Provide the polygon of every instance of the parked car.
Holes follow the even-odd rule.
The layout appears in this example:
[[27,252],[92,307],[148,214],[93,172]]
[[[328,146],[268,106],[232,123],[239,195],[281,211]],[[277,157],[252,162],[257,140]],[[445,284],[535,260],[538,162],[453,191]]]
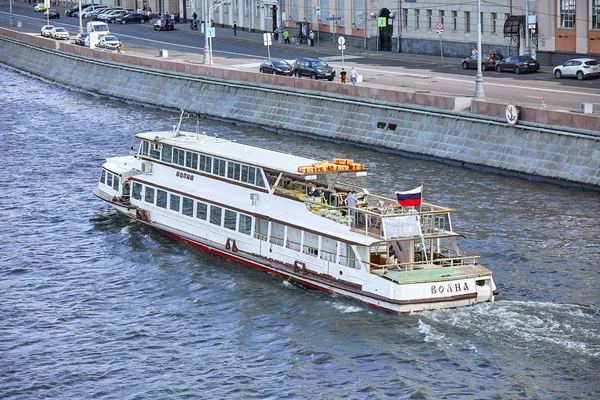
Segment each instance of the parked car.
[[34,6],[34,11],[38,12],[42,12],[47,10],[47,8],[45,4],[43,3],[39,3]]
[[86,19],[91,16],[91,15],[95,10],[99,9],[108,8],[108,6],[106,5],[97,5],[95,6],[91,6],[85,9],[87,10],[83,11],[82,9],[82,18]]
[[309,76],[313,79],[328,79],[329,81],[333,81],[335,74],[335,70],[324,61],[316,58],[298,58],[294,63],[293,67],[295,76],[298,77],[305,76]]
[[[65,14],[70,17],[74,12],[78,12],[80,8],[78,4],[67,10],[66,9]],[[81,10],[83,10],[88,7],[97,4],[82,4],[81,6]]]
[[[496,53],[482,53],[482,70],[491,70],[495,69],[497,62],[504,58],[502,54]],[[477,63],[478,55],[477,53],[470,56],[471,57],[465,58],[462,62],[462,68],[464,69],[477,68]]]
[[586,58],[581,58],[577,59],[572,59],[561,65],[554,68],[553,73],[556,78],[559,79],[563,77],[575,77],[580,80],[588,78],[595,78],[600,77],[600,66],[597,60]]
[[530,56],[511,56],[513,57],[508,57],[496,63],[496,72],[511,71],[519,74],[522,72],[534,72],[538,71],[540,67],[539,62]]
[[121,43],[116,36],[112,35],[108,35],[106,36],[102,36],[99,41],[96,47],[111,50],[117,50],[121,44]]
[[175,29],[175,24],[169,19],[162,18],[158,20],[152,25],[154,26],[154,30],[166,31]]
[[44,17],[46,17],[49,19],[59,19],[60,17],[60,12],[56,9],[48,9],[43,13]]
[[51,38],[59,40],[63,39],[65,40],[69,40],[70,38],[69,32],[66,29],[62,27],[56,27],[51,30]]
[[130,13],[117,17],[114,22],[117,23],[125,24],[130,23],[143,23],[149,21],[149,16],[145,14],[137,13]]
[[129,12],[125,10],[114,10],[113,12],[107,13],[103,15],[102,20],[109,23],[114,23],[116,19],[117,18],[125,15]]
[[80,33],[79,32],[75,38],[75,44],[82,46],[85,46],[85,40],[89,34],[84,32]]
[[274,60],[268,60],[264,62],[260,65],[259,70],[262,74],[263,73],[292,76],[294,71],[293,67],[285,60],[272,59]]
[[53,25],[44,25],[41,29],[41,35],[47,37],[51,37],[51,34],[52,30],[56,27]]

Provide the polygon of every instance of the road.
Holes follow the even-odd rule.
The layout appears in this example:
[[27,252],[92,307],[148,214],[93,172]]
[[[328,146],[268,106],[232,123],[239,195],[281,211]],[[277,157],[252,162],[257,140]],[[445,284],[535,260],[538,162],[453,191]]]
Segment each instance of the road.
[[[343,61],[339,50],[330,43],[321,43],[314,47],[276,44],[270,47],[271,57],[284,59],[292,61],[299,56],[319,57],[325,60],[339,72],[343,66],[348,69],[354,67],[363,77],[363,84],[375,87],[392,87],[408,91],[446,95],[464,98],[466,105],[473,96],[476,71],[461,69],[461,59],[436,57],[401,53],[369,52],[350,48],[345,52]],[[484,88],[486,100],[548,109],[578,111],[581,103],[594,103],[595,113],[600,115],[600,79],[579,81],[575,79],[555,79],[552,74],[552,67],[543,67],[538,73],[517,75],[507,72],[484,71]],[[158,49],[164,49],[174,56],[181,57],[193,63],[201,63],[204,49],[204,35],[198,31],[191,31],[186,23],[179,23],[175,31],[162,32],[156,31],[148,24],[111,25],[111,31],[123,41],[126,50],[142,51],[146,50],[158,55]],[[231,29],[217,27],[213,47],[214,66],[239,70],[258,71],[258,65],[267,58],[267,50],[263,43],[262,34],[238,30],[236,38]],[[38,33],[45,20],[41,13],[34,12],[32,8],[19,2],[13,5],[15,20],[21,22],[21,26],[13,29],[25,32]],[[64,9],[60,8],[61,19],[51,20],[51,24],[66,27],[73,36],[79,31],[79,19],[65,16]],[[0,3],[0,26],[9,28],[8,1]]]

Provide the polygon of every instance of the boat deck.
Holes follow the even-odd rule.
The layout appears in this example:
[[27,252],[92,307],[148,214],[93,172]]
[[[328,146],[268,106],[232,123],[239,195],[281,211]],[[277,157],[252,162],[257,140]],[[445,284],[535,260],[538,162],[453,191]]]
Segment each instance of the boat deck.
[[474,265],[462,265],[447,267],[432,266],[429,268],[409,270],[402,270],[391,268],[390,269],[372,270],[373,273],[390,279],[400,284],[408,284],[432,282],[440,282],[460,279],[464,279],[485,276],[491,276],[492,272],[486,268],[480,265]]

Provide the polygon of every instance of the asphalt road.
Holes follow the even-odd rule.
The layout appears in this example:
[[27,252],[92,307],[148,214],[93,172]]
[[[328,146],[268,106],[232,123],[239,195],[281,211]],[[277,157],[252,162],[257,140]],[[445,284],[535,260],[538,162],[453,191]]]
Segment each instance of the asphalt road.
[[[385,52],[369,52],[348,48],[344,55],[344,68],[354,67],[363,77],[363,85],[378,87],[394,87],[409,91],[457,96],[468,101],[474,94],[476,71],[461,69],[461,59],[427,56]],[[581,103],[594,103],[595,113],[600,115],[600,79],[579,81],[575,79],[555,79],[552,74],[553,67],[544,66],[538,73],[517,75],[507,72],[484,71],[484,88],[486,100],[558,110],[578,111]],[[148,24],[110,25],[111,31],[123,41],[125,49],[146,50],[158,55],[158,49],[164,49],[192,62],[201,63],[204,49],[204,35],[198,31],[191,31],[186,23],[176,24],[176,30],[166,32],[156,31]],[[267,58],[267,50],[263,43],[262,34],[238,30],[236,38],[230,28],[216,27],[216,37],[213,41],[213,57],[215,66],[240,70],[257,71],[259,64]],[[339,72],[342,67],[341,53],[332,42],[326,43],[322,42],[314,47],[276,44],[270,47],[271,57],[292,60],[300,56],[309,56],[323,58]],[[38,33],[46,18],[21,2],[16,2],[13,7],[15,21],[20,21],[21,27],[12,28],[24,32]],[[61,19],[51,20],[51,24],[66,27],[74,38],[79,29],[79,19],[65,16],[63,8],[59,7]],[[8,1],[0,0],[0,26],[9,27]]]

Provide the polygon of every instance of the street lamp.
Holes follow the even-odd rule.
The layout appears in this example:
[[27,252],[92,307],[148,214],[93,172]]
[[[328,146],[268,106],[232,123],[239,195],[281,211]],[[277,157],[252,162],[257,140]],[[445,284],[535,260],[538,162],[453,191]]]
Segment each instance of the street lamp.
[[14,20],[13,9],[13,0],[10,0],[9,5],[10,10],[9,11],[10,14],[9,23],[10,26],[13,27],[15,26]]
[[485,98],[483,86],[482,61],[481,35],[481,0],[478,0],[478,16],[477,35],[478,39],[477,46],[477,50],[478,54],[477,59],[477,71],[475,83],[475,89],[474,98],[481,99]]
[[209,65],[212,64],[212,58],[210,54],[209,43],[208,30],[209,26],[208,24],[209,14],[211,13],[219,7],[223,5],[230,5],[232,0],[224,0],[217,2],[209,9],[208,6],[208,0],[203,0],[204,12],[204,28],[205,44],[203,58],[203,64]]
[[82,9],[81,11],[82,5],[81,0],[79,0],[78,3],[79,8],[78,12],[79,26],[79,33],[81,34],[83,33],[82,16]]

